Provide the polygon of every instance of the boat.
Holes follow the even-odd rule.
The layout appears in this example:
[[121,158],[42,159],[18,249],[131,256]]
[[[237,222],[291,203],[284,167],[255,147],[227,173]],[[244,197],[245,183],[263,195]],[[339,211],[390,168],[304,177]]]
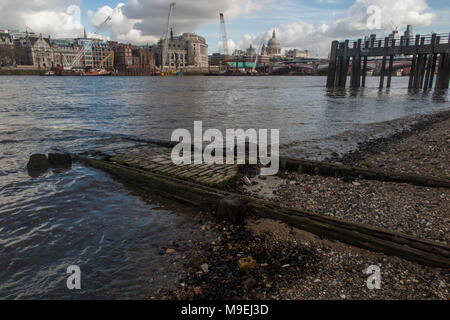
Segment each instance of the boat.
[[87,72],[82,75],[86,76],[108,76],[112,74],[111,72],[104,69],[98,69],[96,70],[91,72]]
[[57,75],[55,71],[51,70],[50,71],[46,71],[46,72],[40,74],[40,76],[55,76]]

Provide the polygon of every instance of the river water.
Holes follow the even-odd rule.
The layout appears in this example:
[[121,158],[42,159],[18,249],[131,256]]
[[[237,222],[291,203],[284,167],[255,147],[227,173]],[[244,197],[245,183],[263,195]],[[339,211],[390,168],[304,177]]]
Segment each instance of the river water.
[[[170,78],[148,77],[116,77],[94,78],[72,77],[0,77],[0,298],[87,298],[152,298],[159,289],[173,286],[178,279],[181,266],[172,263],[160,250],[173,241],[186,244],[199,229],[189,209],[165,203],[156,198],[144,199],[103,173],[75,163],[71,171],[50,171],[38,178],[30,178],[26,172],[26,164],[30,154],[54,151],[79,152],[98,147],[106,147],[129,138],[169,140],[173,130],[179,128],[193,129],[193,121],[202,120],[204,128],[216,128],[223,131],[228,128],[280,129],[281,155],[322,159],[334,152],[341,153],[351,150],[360,142],[394,132],[407,125],[415,115],[429,113],[450,108],[449,93],[407,93],[407,78],[394,78],[391,90],[378,91],[378,78],[368,78],[368,88],[359,90],[329,91],[324,88],[325,77],[174,77]],[[82,271],[82,291],[69,291],[66,286],[66,268],[71,265],[79,265]]]

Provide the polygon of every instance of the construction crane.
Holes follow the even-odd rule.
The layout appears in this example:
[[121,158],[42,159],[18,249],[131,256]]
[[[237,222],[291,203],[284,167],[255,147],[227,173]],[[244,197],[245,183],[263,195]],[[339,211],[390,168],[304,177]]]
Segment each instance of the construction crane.
[[221,34],[222,32],[222,42],[224,51],[224,55],[225,61],[229,55],[228,43],[228,39],[226,31],[226,27],[225,23],[224,14],[220,12]]
[[[162,75],[164,75],[164,70],[166,66],[166,60],[168,57],[168,43],[170,34],[172,34],[173,30],[174,19],[173,17],[176,3],[171,3],[169,9],[167,24],[167,27],[165,35],[163,39],[162,61],[161,72]],[[169,64],[169,74],[170,72],[170,62]]]
[[111,58],[111,64],[114,69],[114,52],[112,49],[111,52],[104,58],[100,61],[99,66],[100,70],[102,68],[104,63],[110,58]]
[[252,73],[254,74],[256,70],[256,67],[259,54],[261,52],[263,44],[265,43],[265,41],[263,38],[262,41],[260,43],[256,52],[256,55],[255,62],[252,69]]
[[102,24],[96,29],[101,30],[102,30],[102,29],[106,24],[112,20],[111,16],[108,16]]

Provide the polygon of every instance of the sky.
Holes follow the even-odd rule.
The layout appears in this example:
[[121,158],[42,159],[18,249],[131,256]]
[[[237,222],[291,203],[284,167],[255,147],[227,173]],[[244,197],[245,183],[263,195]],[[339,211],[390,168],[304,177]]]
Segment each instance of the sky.
[[[120,0],[0,0],[0,29],[23,30],[28,27],[36,33],[55,38],[81,36],[85,27],[89,36],[136,44],[152,44],[164,35],[167,23],[168,10],[170,2],[176,2],[174,21],[175,33],[194,32],[205,37],[208,44],[210,53],[223,52],[222,40],[218,13],[223,12],[225,16],[228,39],[229,49],[246,49],[251,44],[255,47],[269,40],[274,28],[283,49],[309,49],[312,55],[326,57],[332,40],[353,39],[374,33],[381,37],[390,34],[395,27],[402,33],[408,23],[413,25],[415,33],[428,34],[433,32],[442,33],[450,33],[450,1],[446,0]],[[109,15],[112,19],[104,23]]]

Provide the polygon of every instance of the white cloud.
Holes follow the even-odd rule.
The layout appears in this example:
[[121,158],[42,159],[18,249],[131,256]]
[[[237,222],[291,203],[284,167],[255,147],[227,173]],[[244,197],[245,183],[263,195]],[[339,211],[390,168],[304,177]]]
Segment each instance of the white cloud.
[[[111,16],[112,20],[109,26],[111,31],[111,38],[114,40],[136,42],[155,42],[164,35],[167,24],[167,19],[169,7],[169,2],[164,0],[130,0],[126,3],[121,3],[114,9],[108,6],[104,6],[100,8],[95,12],[90,11],[88,15],[94,25],[100,27],[107,17]],[[175,10],[175,34],[183,32],[194,32],[201,24],[218,20],[219,13],[223,12],[228,20],[261,9],[267,3],[275,0],[223,0],[219,1],[209,0],[177,0]],[[231,42],[230,46],[234,46]]]
[[98,9],[96,12],[88,11],[88,16],[90,19],[92,24],[100,31],[110,30],[110,34],[109,38],[116,41],[138,43],[152,43],[156,42],[158,38],[150,35],[143,35],[141,31],[134,28],[135,24],[141,21],[137,19],[129,19],[124,15],[123,11],[125,4],[120,2],[114,9],[108,6],[104,6]]
[[[287,24],[283,24],[276,28],[277,37],[284,48],[293,48],[310,49],[313,55],[318,55],[326,57],[330,49],[331,41],[338,39],[362,37],[371,33],[376,33],[380,36],[384,35],[392,31],[394,25],[403,28],[408,24],[415,26],[429,26],[433,21],[435,14],[430,9],[424,0],[357,0],[347,11],[344,17],[330,24],[324,24],[317,27],[310,23],[302,21]],[[367,8],[372,5],[377,5],[381,11],[381,26],[382,30],[370,30],[367,26]],[[264,38],[268,39],[272,35],[272,30],[268,30],[265,33],[257,36],[245,35],[239,44],[242,48],[246,48],[250,43],[254,43],[259,39]]]
[[0,0],[0,27],[4,28],[24,30],[27,26],[37,33],[41,33],[45,36],[50,35],[53,37],[60,37],[79,36],[83,34],[83,27],[80,22],[80,12],[75,5],[81,5],[81,0],[47,0],[49,1],[35,0],[22,1],[16,0]]

